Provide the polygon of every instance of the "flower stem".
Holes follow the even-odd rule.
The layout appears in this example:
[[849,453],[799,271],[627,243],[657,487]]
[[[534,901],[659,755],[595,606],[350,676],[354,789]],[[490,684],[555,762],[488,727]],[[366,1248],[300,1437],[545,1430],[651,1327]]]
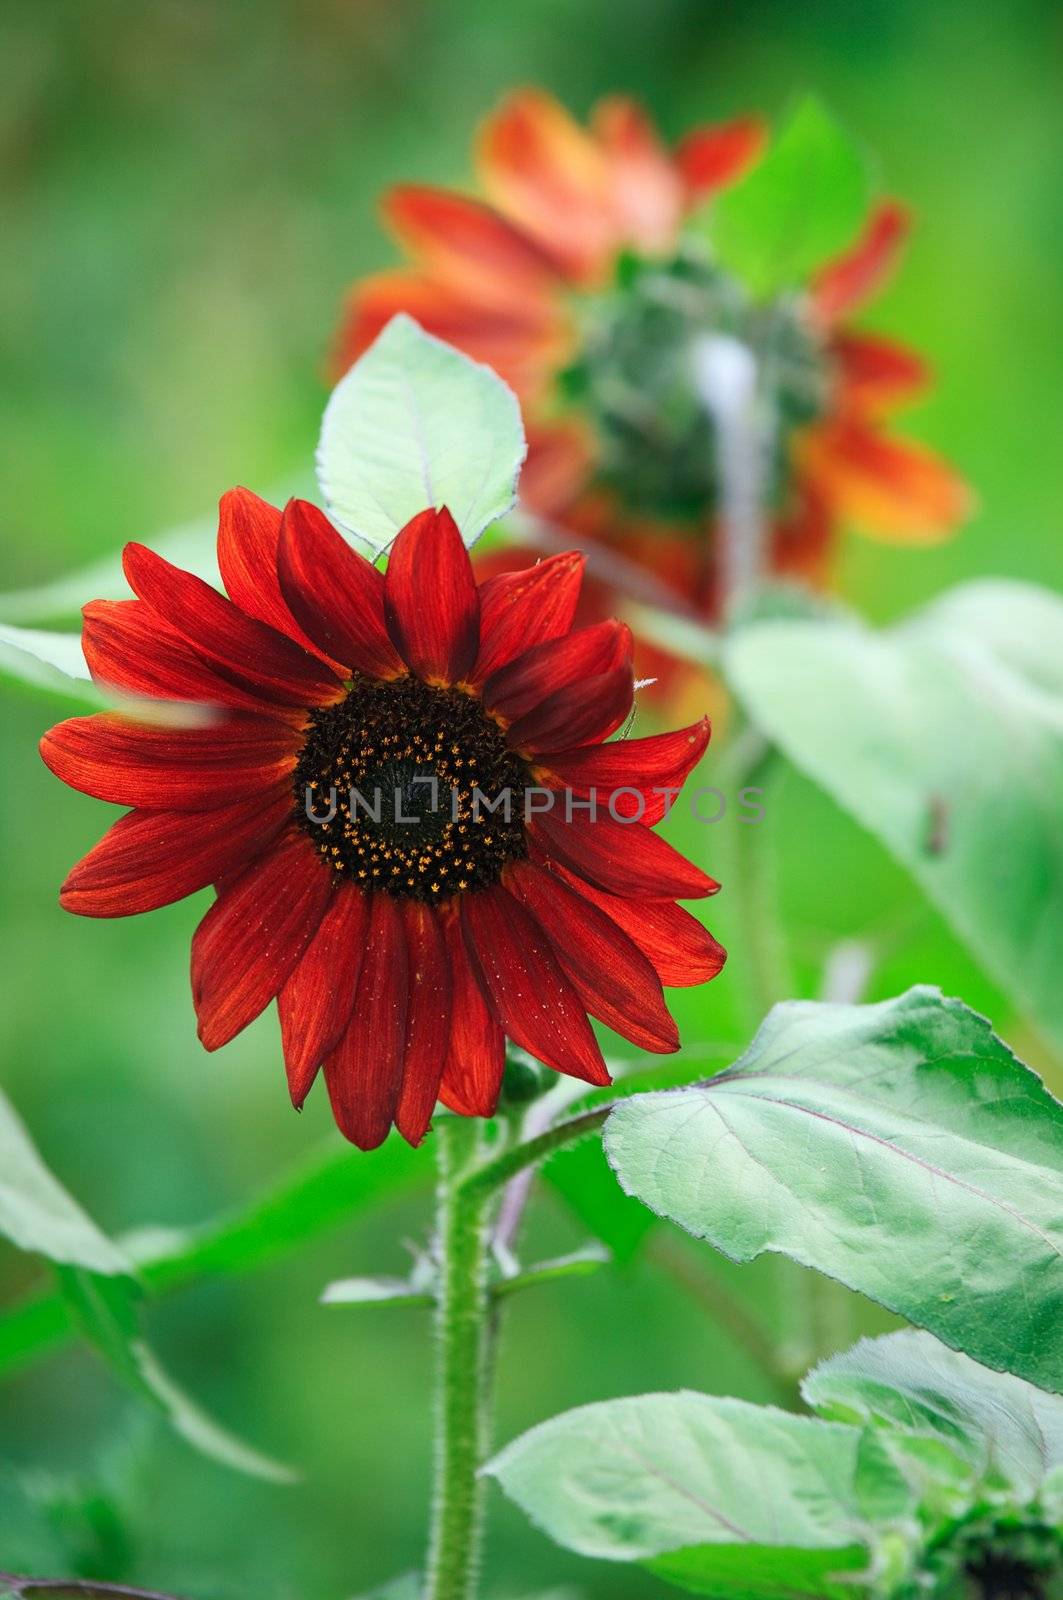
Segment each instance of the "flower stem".
[[765,576],[767,534],[764,510],[767,451],[757,356],[746,343],[730,335],[706,334],[697,342],[693,354],[695,386],[715,426],[720,477],[720,569],[723,613],[726,621],[756,590]]
[[487,1286],[487,1213],[492,1191],[461,1184],[462,1177],[475,1158],[479,1135],[478,1123],[447,1116],[439,1122],[438,1230],[440,1257],[440,1284],[437,1311],[436,1441],[432,1512],[424,1600],[474,1600],[477,1587],[483,1519],[480,1464],[488,1443],[490,1310]]

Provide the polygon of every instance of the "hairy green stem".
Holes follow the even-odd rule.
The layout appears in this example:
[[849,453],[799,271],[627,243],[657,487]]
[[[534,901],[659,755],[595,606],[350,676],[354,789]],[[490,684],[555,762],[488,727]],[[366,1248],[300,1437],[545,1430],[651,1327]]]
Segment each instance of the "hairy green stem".
[[478,1124],[447,1116],[439,1122],[438,1248],[440,1277],[437,1313],[436,1437],[432,1512],[424,1600],[473,1600],[477,1589],[483,1521],[481,1466],[489,1435],[489,1350],[492,1317],[487,1284],[488,1233],[486,1217],[492,1190],[477,1189],[462,1181],[475,1158],[479,1133]]
[[599,1128],[613,1109],[613,1104],[609,1103],[557,1124],[536,1137],[516,1145],[470,1172],[462,1181],[462,1189],[469,1196],[489,1196],[526,1168],[538,1162],[555,1151],[580,1140]]

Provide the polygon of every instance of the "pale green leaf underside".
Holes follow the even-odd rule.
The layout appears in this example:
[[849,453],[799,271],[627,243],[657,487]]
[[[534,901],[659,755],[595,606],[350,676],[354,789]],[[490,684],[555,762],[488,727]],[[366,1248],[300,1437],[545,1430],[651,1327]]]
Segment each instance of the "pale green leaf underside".
[[805,1378],[801,1390],[810,1407],[846,1421],[877,1424],[912,1435],[941,1439],[980,1476],[991,1474],[1004,1476],[1024,1499],[1033,1499],[1052,1472],[1063,1468],[1063,1397],[1045,1392],[1009,1374],[992,1372],[923,1332],[907,1331],[860,1341],[855,1347],[820,1364]]
[[910,872],[990,974],[1055,1040],[1063,1045],[1063,984],[1059,980],[1063,917],[1063,600],[1031,585],[983,580],[961,587],[903,625],[879,634],[854,621],[778,622],[753,625],[732,635],[726,651],[726,676],[754,720],[800,769],[884,843]]
[[8,1100],[0,1092],[0,1231],[22,1250],[38,1253],[58,1262],[110,1275],[131,1273],[131,1263],[86,1214],[45,1165]]
[[317,453],[317,467],[322,496],[335,519],[376,553],[384,551],[407,521],[425,508],[448,506],[468,545],[511,507],[526,446],[517,398],[494,372],[426,333],[409,316],[398,314],[335,388],[325,411]]
[[647,1395],[586,1406],[549,1420],[510,1444],[486,1469],[539,1527],[559,1544],[587,1556],[618,1561],[641,1561],[697,1545],[778,1545],[833,1550],[861,1542],[862,1523],[852,1494],[859,1431],[729,1399],[684,1392]]
[[99,704],[101,696],[91,680],[78,633],[26,628],[0,623],[0,676],[25,683],[34,688],[59,692],[91,704]]
[[1063,1389],[1063,1109],[974,1012],[931,989],[917,987],[898,999],[866,1007],[793,1002],[775,1007],[736,1066],[698,1086],[635,1097],[618,1106],[605,1126],[606,1151],[624,1189],[737,1261],[775,1250],[833,1276],[995,1369],[1010,1370],[1047,1389]]

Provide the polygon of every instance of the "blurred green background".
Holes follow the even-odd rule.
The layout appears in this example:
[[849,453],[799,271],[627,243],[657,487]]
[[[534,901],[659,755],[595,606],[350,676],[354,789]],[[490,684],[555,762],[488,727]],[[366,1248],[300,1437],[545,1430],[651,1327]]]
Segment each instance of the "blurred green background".
[[[667,134],[754,108],[776,114],[799,90],[816,89],[877,155],[883,187],[912,202],[919,224],[904,270],[867,319],[923,348],[940,379],[910,427],[957,461],[979,492],[979,513],[956,541],[922,553],[849,540],[841,563],[843,591],[882,620],[973,574],[1009,574],[1056,585],[1063,575],[1061,438],[1063,15],[1051,0],[745,0],[509,0],[261,0],[257,2],[8,0],[0,27],[3,334],[0,436],[4,491],[4,590],[38,583],[200,514],[237,481],[263,491],[309,461],[323,398],[323,357],[345,284],[394,256],[376,221],[376,195],[399,178],[464,182],[477,118],[512,84],[543,83],[582,114],[597,95],[623,89],[644,98]],[[432,1154],[424,1150],[417,1183],[302,1253],[248,1277],[209,1283],[150,1309],[150,1332],[178,1377],[231,1426],[302,1469],[298,1488],[268,1488],[204,1463],[133,1407],[86,1353],[67,1353],[0,1384],[0,1565],[87,1572],[221,1600],[340,1600],[418,1563],[427,1493],[430,1346],[423,1313],[319,1308],[323,1283],[344,1273],[403,1270],[403,1238],[424,1239]],[[65,709],[54,698],[8,695],[3,704],[1,1079],[52,1166],[108,1230],[193,1223],[246,1200],[327,1139],[330,1117],[319,1092],[299,1119],[288,1109],[274,1020],[266,1017],[218,1057],[198,1049],[187,982],[187,940],[209,897],[127,923],[91,924],[61,914],[55,892],[70,863],[95,841],[110,813],[54,783],[35,756],[38,734]],[[501,1352],[499,1440],[571,1404],[651,1388],[692,1387],[770,1400],[775,1394],[744,1342],[717,1324],[651,1253],[585,1282],[544,1289],[515,1303]],[[874,995],[933,980],[988,1013],[1034,1064],[1055,1071],[897,868],[824,801],[788,776],[774,793],[761,841],[776,863],[801,988],[812,994],[833,939],[874,930],[884,941]],[[761,1316],[831,1347],[876,1322],[857,1301],[810,1296],[805,1280],[770,1263],[739,1273],[680,1243],[683,1267],[710,1296],[713,1274]],[[493,1594],[515,1597],[571,1582],[598,1599],[667,1592],[651,1578],[583,1565],[543,1541],[494,1495],[487,1566]],[[715,985],[678,1006],[688,1041],[743,1040],[749,1023],[738,955]],[[583,1238],[573,1210],[548,1190],[532,1214],[533,1243],[549,1251]],[[0,1303],[15,1302],[37,1279],[34,1263],[0,1247]],[[725,824],[695,842],[711,867],[729,852]],[[726,893],[708,920],[726,937]]]

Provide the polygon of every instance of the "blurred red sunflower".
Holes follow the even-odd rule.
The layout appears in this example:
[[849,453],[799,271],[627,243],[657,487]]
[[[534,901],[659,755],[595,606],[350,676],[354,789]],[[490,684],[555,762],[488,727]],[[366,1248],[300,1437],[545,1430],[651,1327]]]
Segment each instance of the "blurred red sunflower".
[[528,508],[562,527],[592,555],[591,574],[606,580],[597,604],[615,607],[617,588],[713,617],[719,608],[719,471],[711,421],[690,380],[690,351],[697,336],[720,330],[762,342],[770,325],[775,440],[769,470],[771,569],[820,584],[826,580],[838,525],[846,522],[880,538],[925,542],[942,538],[965,513],[968,492],[953,470],[930,451],[887,430],[888,415],[927,385],[923,360],[896,343],[846,327],[845,318],[881,287],[907,235],[907,215],[895,201],[881,204],[848,254],[824,265],[804,292],[759,304],[714,261],[702,232],[685,227],[691,214],[752,166],[764,146],[764,128],[754,117],[696,130],[669,152],[637,104],[617,97],[598,103],[585,130],[545,93],[528,89],[515,93],[483,124],[476,151],[483,200],[436,188],[401,186],[385,197],[385,218],[414,265],[368,278],[353,289],[335,351],[336,374],[345,370],[398,310],[497,370],[516,390],[526,411],[531,446],[521,492]]
[[321,1066],[341,1131],[363,1149],[379,1145],[394,1122],[412,1144],[423,1138],[438,1097],[459,1114],[490,1116],[499,1098],[506,1036],[553,1069],[599,1085],[610,1081],[588,1012],[650,1052],[679,1046],[661,986],[697,984],[719,972],[725,952],[676,899],[705,896],[719,887],[651,830],[709,741],[708,722],[656,737],[605,742],[629,716],[633,697],[631,636],[617,621],[572,630],[584,561],[569,552],[480,584],[448,511],[423,511],[396,538],[385,575],[356,553],[316,507],[294,500],[283,514],[243,489],[223,497],[217,555],[229,598],[138,544],[125,548],[125,571],[137,599],[86,606],[83,647],[95,680],[126,695],[196,703],[214,710],[203,725],[173,727],[112,712],[65,721],[43,737],[42,757],[61,780],[94,797],[131,807],[63,884],[61,904],[85,916],[124,916],[160,907],[213,884],[218,895],[192,939],[192,987],[202,1043],[212,1051],[230,1040],[277,998],[291,1099],[301,1106]]

